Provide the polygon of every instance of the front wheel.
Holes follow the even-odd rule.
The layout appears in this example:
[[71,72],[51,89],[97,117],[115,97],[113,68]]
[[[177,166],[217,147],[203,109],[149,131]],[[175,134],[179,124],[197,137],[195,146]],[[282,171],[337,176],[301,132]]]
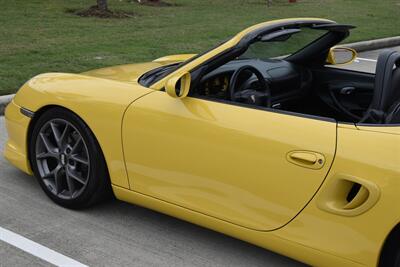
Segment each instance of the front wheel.
[[30,158],[33,171],[45,193],[55,202],[62,206],[75,209],[87,207],[109,196],[111,191],[108,174],[104,158],[100,148],[92,132],[78,116],[62,108],[51,108],[41,115],[35,124],[32,132],[30,146]]

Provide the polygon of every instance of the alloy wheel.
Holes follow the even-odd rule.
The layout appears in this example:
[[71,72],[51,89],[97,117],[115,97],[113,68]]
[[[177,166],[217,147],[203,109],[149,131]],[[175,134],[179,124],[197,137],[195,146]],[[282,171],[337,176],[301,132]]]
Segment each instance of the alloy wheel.
[[36,162],[40,176],[48,190],[53,194],[63,199],[73,199],[79,197],[84,190],[89,180],[90,164],[88,149],[84,140],[81,134],[74,125],[67,121],[62,119],[52,119],[44,124],[40,129],[36,142],[35,150]]

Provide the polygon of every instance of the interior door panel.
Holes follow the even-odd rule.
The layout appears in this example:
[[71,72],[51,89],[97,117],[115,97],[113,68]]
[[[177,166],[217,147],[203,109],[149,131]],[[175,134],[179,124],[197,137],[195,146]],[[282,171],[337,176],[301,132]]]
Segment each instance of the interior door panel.
[[297,215],[311,199],[322,183],[334,158],[336,142],[336,122],[313,119],[188,97],[183,99],[170,98],[165,92],[157,91],[139,99],[130,106],[126,112],[123,123],[123,138],[124,152],[131,190],[241,226],[258,230],[271,230],[281,227]]
[[313,70],[314,84],[314,91],[324,103],[337,111],[341,112],[335,103],[335,98],[345,108],[354,114],[362,115],[360,114],[367,109],[372,99],[374,87],[374,83],[375,75],[373,74],[328,67]]

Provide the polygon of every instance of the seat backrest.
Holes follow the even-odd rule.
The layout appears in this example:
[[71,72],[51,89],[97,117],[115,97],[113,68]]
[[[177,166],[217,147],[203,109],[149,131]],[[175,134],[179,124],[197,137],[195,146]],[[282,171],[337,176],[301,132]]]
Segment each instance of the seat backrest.
[[400,100],[400,79],[400,68],[397,66],[400,65],[400,53],[395,51],[385,51],[379,55],[376,67],[376,73],[373,98],[370,105],[361,122],[386,123],[387,114],[392,110],[394,104]]
[[393,101],[392,100],[393,103],[389,108],[386,113],[385,122],[387,124],[396,124],[400,123],[400,67],[399,67],[394,70],[394,72],[392,78],[391,84],[393,92],[391,96]]

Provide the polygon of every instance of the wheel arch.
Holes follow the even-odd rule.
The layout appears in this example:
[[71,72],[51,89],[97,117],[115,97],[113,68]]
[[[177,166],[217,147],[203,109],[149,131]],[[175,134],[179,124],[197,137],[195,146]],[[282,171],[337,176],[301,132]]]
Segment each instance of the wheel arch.
[[75,112],[69,109],[62,106],[56,105],[47,105],[38,109],[35,113],[28,126],[27,133],[27,138],[26,142],[28,162],[30,166],[31,170],[32,168],[31,149],[31,144],[32,140],[30,137],[32,136],[33,130],[37,122],[41,116],[49,110],[56,108],[64,110],[78,117],[85,125],[90,131],[93,136],[94,136],[94,140],[99,147],[101,152],[101,156],[105,164],[105,168],[108,175],[107,179],[109,180],[110,184],[111,184],[109,168],[108,167],[109,164],[105,158],[102,146],[101,146],[96,135],[85,120]]

